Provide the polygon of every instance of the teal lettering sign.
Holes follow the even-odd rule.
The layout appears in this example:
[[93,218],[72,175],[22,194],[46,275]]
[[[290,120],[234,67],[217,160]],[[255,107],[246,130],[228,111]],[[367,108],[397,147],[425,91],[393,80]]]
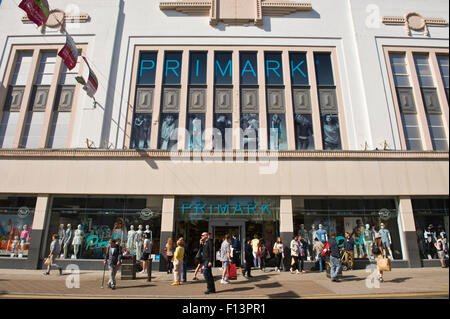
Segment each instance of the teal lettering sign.
[[265,61],[266,81],[266,85],[282,85],[284,84],[283,79],[283,75],[282,60],[281,53],[265,53]]
[[157,52],[142,52],[140,55],[138,75],[138,85],[154,85],[155,83],[156,68],[157,56]]
[[256,53],[246,52],[240,53],[240,83],[244,85],[258,85],[257,64],[257,58]]
[[[86,238],[86,246],[85,250],[93,249],[98,248],[102,248],[107,247],[109,243],[109,239],[105,241],[99,241],[99,237],[96,235],[91,235]],[[112,239],[116,239],[118,236],[117,232],[113,237]]]
[[214,77],[215,84],[222,85],[232,85],[232,54],[228,52],[215,52],[214,71]]
[[163,80],[164,84],[180,84],[181,73],[182,63],[182,52],[166,52],[165,54],[164,69],[164,78]]
[[216,203],[212,203],[208,204],[202,201],[190,202],[186,201],[182,203],[181,210],[182,215],[188,214],[203,215],[230,216],[255,215],[272,215],[270,204],[272,203],[268,202],[267,203],[261,202],[259,205],[253,201],[244,203],[238,202],[232,204],[228,203],[222,203],[220,202]]
[[291,79],[292,85],[307,86],[309,85],[308,72],[307,64],[306,59],[306,53],[291,52],[289,56],[290,64],[290,69]]

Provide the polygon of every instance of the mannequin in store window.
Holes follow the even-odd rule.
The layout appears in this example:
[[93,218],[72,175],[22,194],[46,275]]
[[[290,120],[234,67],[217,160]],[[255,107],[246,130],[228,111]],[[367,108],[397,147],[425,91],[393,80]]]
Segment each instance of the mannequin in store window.
[[149,236],[147,237],[150,241],[151,244],[152,242],[152,233],[150,225],[146,225],[146,231],[145,229],[144,234],[146,234]]
[[12,249],[11,257],[15,257],[19,255],[18,254],[20,243],[19,236],[16,235],[11,245],[11,251]]
[[74,237],[72,243],[74,250],[74,254],[72,255],[72,259],[77,259],[81,256],[79,254],[80,252],[80,248],[82,245],[84,236],[84,232],[82,231],[82,227],[83,226],[79,225],[78,226],[74,233]]
[[325,244],[328,240],[328,237],[327,232],[324,228],[322,224],[319,224],[319,230],[316,231],[316,235],[319,240],[320,241]]
[[167,115],[164,120],[161,129],[161,149],[164,150],[169,150],[172,145],[170,144],[172,144],[170,140],[175,129],[175,120],[173,115]]
[[58,232],[59,238],[60,246],[63,247],[63,242],[65,234],[64,224],[60,224]]
[[309,236],[308,232],[305,228],[304,224],[301,224],[298,232],[298,236],[302,236],[301,237],[306,244],[307,247],[306,247],[305,251],[307,259],[308,260],[310,261],[311,259],[311,255],[310,251],[312,248],[313,244],[310,239]]
[[136,232],[134,229],[134,225],[131,225],[129,230],[127,236],[126,248],[130,253],[135,251],[135,242]]
[[142,225],[139,225],[138,228],[137,232],[136,230],[135,243],[135,248],[136,260],[140,260],[142,256],[143,238],[144,234]]
[[73,234],[73,232],[71,228],[71,224],[67,224],[67,229],[66,229],[63,241],[63,253],[64,259],[67,259],[69,253],[71,241]]
[[375,232],[370,228],[370,224],[366,224],[365,226],[364,235],[363,240],[364,238],[364,246],[367,256],[371,261],[372,259],[373,261],[374,257],[372,253],[372,247],[375,236]]
[[362,258],[364,254],[363,243],[363,238],[365,229],[362,225],[361,220],[357,219],[359,220],[356,220],[356,224],[357,224],[353,231],[353,233],[355,244],[354,252],[355,254],[355,258],[357,255],[357,258]]
[[24,225],[20,234],[20,244],[21,242],[20,249],[19,258],[22,258],[26,245],[27,247],[30,241],[30,232],[27,225]]
[[380,229],[377,233],[381,235],[382,246],[384,251],[384,255],[387,256],[387,252],[389,253],[389,257],[392,261],[393,260],[393,256],[392,251],[390,247],[392,243],[391,236],[389,230],[386,228],[384,223],[381,223],[380,225]]
[[438,234],[439,236],[440,234],[443,245],[444,250],[446,257],[447,259],[448,257],[448,246],[447,235],[444,228],[443,229],[442,225],[439,225],[438,228]]
[[424,230],[425,248],[425,254],[428,258],[429,259],[433,259],[435,254],[435,243],[437,242],[435,230],[434,232],[434,227],[431,223],[425,231]]

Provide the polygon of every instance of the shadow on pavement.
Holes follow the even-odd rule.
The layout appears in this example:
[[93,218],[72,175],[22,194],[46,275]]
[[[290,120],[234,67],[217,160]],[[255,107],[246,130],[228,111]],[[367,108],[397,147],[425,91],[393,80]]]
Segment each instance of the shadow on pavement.
[[297,298],[301,296],[292,291],[286,291],[288,292],[284,292],[275,294],[271,294],[267,295],[267,297],[272,299],[287,298]]
[[255,287],[238,287],[240,288],[235,288],[224,290],[217,291],[217,288],[216,290],[219,295],[219,293],[230,292],[235,292],[251,290],[255,289]]
[[351,281],[362,281],[366,279],[367,278],[363,278],[351,275],[352,276],[343,276],[339,278],[342,282]]
[[149,285],[143,285],[127,286],[118,286],[117,285],[116,290],[128,289],[135,288],[146,288],[153,287],[156,285],[147,284]]
[[402,283],[407,280],[412,279],[412,277],[406,277],[402,278],[398,278],[388,281],[384,281],[387,282],[398,283]]
[[262,284],[256,284],[255,286],[262,289],[267,288],[278,288],[283,286],[281,285],[277,282],[272,282],[274,283]]

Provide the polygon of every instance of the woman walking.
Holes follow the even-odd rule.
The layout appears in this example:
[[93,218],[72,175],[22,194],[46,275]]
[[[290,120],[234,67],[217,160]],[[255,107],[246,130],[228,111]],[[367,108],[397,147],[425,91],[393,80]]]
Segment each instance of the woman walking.
[[[384,254],[382,246],[382,242],[381,235],[377,233],[375,236],[375,239],[372,248],[372,252],[376,259],[378,265],[378,260],[384,258]],[[378,270],[378,280],[381,282],[383,282],[383,271],[379,270],[378,266],[377,268]]]
[[231,262],[231,255],[230,257],[231,250],[230,235],[226,234],[222,243],[220,251],[220,261],[222,261],[223,270],[221,283],[224,284],[229,284],[228,277],[228,266]]
[[172,286],[181,285],[181,275],[184,256],[185,251],[184,250],[184,240],[185,239],[181,238],[177,241],[177,247],[174,254],[173,258],[174,270],[174,282],[171,284]]
[[306,254],[307,244],[300,235],[298,238],[299,246],[299,253],[300,269],[301,273],[306,273],[306,271],[304,269],[304,261],[306,258]]
[[195,257],[195,262],[197,265],[196,269],[195,270],[193,280],[198,280],[197,276],[198,272],[202,267],[203,261],[202,263],[203,253],[203,244],[204,242],[201,237],[199,247]]
[[280,237],[277,237],[277,239],[274,245],[273,250],[274,253],[276,258],[276,264],[275,271],[280,272],[281,272],[283,261],[285,257],[284,254],[284,246]]
[[293,274],[295,269],[295,273],[298,274],[299,274],[298,268],[299,254],[299,245],[298,238],[299,237],[295,236],[294,237],[290,244],[291,254],[291,266],[290,270],[291,274]]
[[173,240],[170,236],[165,246],[165,258],[167,261],[168,267],[167,272],[168,274],[172,273],[173,269],[173,255],[174,253]]

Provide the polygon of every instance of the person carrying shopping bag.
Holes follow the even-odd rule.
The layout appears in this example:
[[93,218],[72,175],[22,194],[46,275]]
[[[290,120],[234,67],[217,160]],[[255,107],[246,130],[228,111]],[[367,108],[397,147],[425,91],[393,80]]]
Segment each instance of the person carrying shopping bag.
[[172,273],[173,269],[173,253],[174,255],[173,239],[170,237],[169,237],[165,246],[164,251],[164,256],[167,262],[168,267],[167,270],[167,274],[168,274]]
[[170,285],[174,286],[181,285],[182,266],[183,264],[184,256],[185,252],[184,245],[184,240],[185,239],[181,238],[177,241],[177,246],[173,257],[173,261],[174,271],[173,270],[174,276],[174,282]]
[[300,273],[298,269],[299,255],[299,249],[300,251],[299,245],[298,238],[299,237],[295,236],[294,237],[290,244],[291,254],[291,266],[290,270],[291,274],[293,274],[295,269],[295,273],[298,274]]
[[381,235],[377,233],[375,236],[375,240],[372,247],[372,252],[377,262],[378,275],[378,279],[381,283],[382,282],[384,281],[383,276],[383,272],[385,271],[389,271],[391,270],[390,259],[386,258],[385,257],[384,251],[382,245],[382,240]]
[[277,241],[275,243],[273,248],[273,252],[276,258],[276,264],[275,271],[280,272],[281,272],[284,258],[285,260],[284,251],[284,246],[280,237],[277,237]]

